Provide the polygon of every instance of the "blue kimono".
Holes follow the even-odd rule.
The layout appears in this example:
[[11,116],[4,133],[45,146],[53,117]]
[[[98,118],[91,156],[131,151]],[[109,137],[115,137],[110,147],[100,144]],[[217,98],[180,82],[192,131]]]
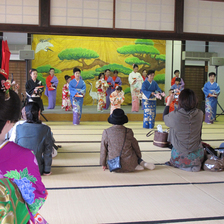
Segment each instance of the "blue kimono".
[[144,113],[143,124],[143,128],[147,128],[152,129],[154,128],[156,113],[156,100],[155,96],[151,95],[152,92],[162,92],[157,83],[153,80],[151,83],[147,80],[145,80],[142,85],[142,91],[143,95],[142,100],[144,107]]
[[[83,98],[84,97],[86,90],[86,85],[85,83],[81,78],[78,83],[74,78],[73,80],[71,80],[69,84],[70,98],[73,108],[73,112],[76,113],[78,113],[78,118],[80,121],[82,112]],[[83,97],[75,97],[75,95],[83,95]]]
[[181,91],[184,89],[182,85],[181,84],[177,85],[175,84],[171,86],[172,91],[173,90],[177,89]]
[[214,94],[219,95],[220,93],[220,88],[219,86],[215,81],[212,85],[210,82],[206,82],[204,86],[203,91],[205,95],[205,122],[211,124],[212,124],[215,119],[216,115],[217,105],[217,97],[209,97],[208,94]]

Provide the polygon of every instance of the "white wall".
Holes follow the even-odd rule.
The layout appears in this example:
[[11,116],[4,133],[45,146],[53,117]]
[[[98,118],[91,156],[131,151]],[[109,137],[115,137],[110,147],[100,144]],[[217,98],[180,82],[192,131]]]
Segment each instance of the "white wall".
[[173,41],[167,40],[166,43],[166,62],[165,69],[166,73],[165,82],[165,90],[166,96],[169,92],[169,90],[171,86],[171,78],[172,80],[174,73],[173,75],[174,70],[181,70],[181,41]]

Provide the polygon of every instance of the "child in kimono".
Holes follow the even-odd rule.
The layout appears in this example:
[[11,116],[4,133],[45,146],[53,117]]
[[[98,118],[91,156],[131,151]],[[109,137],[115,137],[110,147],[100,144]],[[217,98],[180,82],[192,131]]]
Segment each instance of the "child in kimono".
[[98,112],[102,112],[105,107],[106,109],[106,92],[109,87],[109,86],[106,80],[105,81],[105,77],[104,73],[100,73],[98,79],[98,81],[96,83],[96,88],[99,90],[97,91],[98,97],[98,101],[97,110]]
[[121,105],[124,101],[124,91],[123,93],[122,88],[121,86],[117,86],[115,89],[115,91],[111,93],[110,97],[111,107],[110,114],[111,114],[114,112],[112,111],[118,108],[121,108]]
[[180,92],[184,89],[182,85],[181,84],[181,80],[180,78],[176,78],[175,83],[175,84],[171,86],[171,90],[173,94],[174,92],[174,100],[171,102],[169,112],[171,112],[178,108],[178,100]]
[[66,110],[64,111],[71,111],[72,109],[70,98],[69,87],[69,82],[71,81],[71,77],[67,75],[64,76],[64,77],[66,81],[66,83],[63,87],[62,92],[62,106],[61,108]]

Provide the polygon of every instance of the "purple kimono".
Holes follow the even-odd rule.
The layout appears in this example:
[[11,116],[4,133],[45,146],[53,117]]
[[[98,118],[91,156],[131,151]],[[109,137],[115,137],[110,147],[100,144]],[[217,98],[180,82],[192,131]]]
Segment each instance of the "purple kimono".
[[[53,76],[52,79],[50,75],[49,75],[46,80],[46,87],[45,94],[48,98],[48,108],[46,109],[54,109],[56,104],[56,97],[58,82],[58,80],[56,76]],[[52,88],[48,86],[52,85],[51,84],[55,86],[55,89],[53,90],[49,90],[49,88]]]
[[107,110],[109,108],[110,104],[110,95],[112,92],[112,88],[114,88],[115,84],[115,83],[112,78],[112,77],[109,76],[108,79],[105,75],[105,80],[106,80],[109,86],[109,87],[106,92],[107,96],[106,94],[106,107],[103,109]]
[[[35,216],[39,216],[38,212],[44,203],[47,197],[47,192],[43,183],[42,184],[41,176],[39,170],[37,161],[35,156],[31,150],[24,148],[18,145],[13,142],[6,142],[0,146],[0,175],[13,181],[18,187],[25,202],[26,202],[30,215],[30,219],[34,222]],[[44,220],[40,223],[46,223]]]
[[113,77],[113,78],[115,85],[113,89],[112,88],[112,92],[116,90],[114,89],[118,86],[121,86],[122,84],[121,78],[117,76],[115,80],[115,77]]

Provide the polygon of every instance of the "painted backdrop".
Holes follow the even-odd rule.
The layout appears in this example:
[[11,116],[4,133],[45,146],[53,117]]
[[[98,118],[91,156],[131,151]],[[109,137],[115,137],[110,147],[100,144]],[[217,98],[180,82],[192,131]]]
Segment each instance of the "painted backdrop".
[[[131,104],[131,98],[130,89],[128,81],[128,75],[132,70],[132,66],[134,63],[139,65],[139,72],[141,73],[144,69],[148,70],[151,69],[156,70],[154,79],[163,91],[165,88],[165,58],[166,40],[137,39],[121,38],[95,37],[69,36],[47,35],[33,35],[32,48],[35,52],[35,58],[32,62],[32,68],[36,68],[38,72],[38,79],[45,83],[46,78],[51,67],[55,68],[55,74],[59,81],[57,92],[57,99],[56,104],[61,106],[62,98],[62,88],[65,83],[64,76],[67,75],[72,75],[73,68],[76,67],[80,68],[82,72],[81,75],[87,86],[87,92],[84,101],[84,105],[89,105],[96,104],[97,92],[95,86],[98,76],[98,74],[108,68],[112,71],[118,70],[123,83],[122,87],[125,93],[125,98],[124,105]],[[43,96],[44,105],[47,105],[47,97]]]

